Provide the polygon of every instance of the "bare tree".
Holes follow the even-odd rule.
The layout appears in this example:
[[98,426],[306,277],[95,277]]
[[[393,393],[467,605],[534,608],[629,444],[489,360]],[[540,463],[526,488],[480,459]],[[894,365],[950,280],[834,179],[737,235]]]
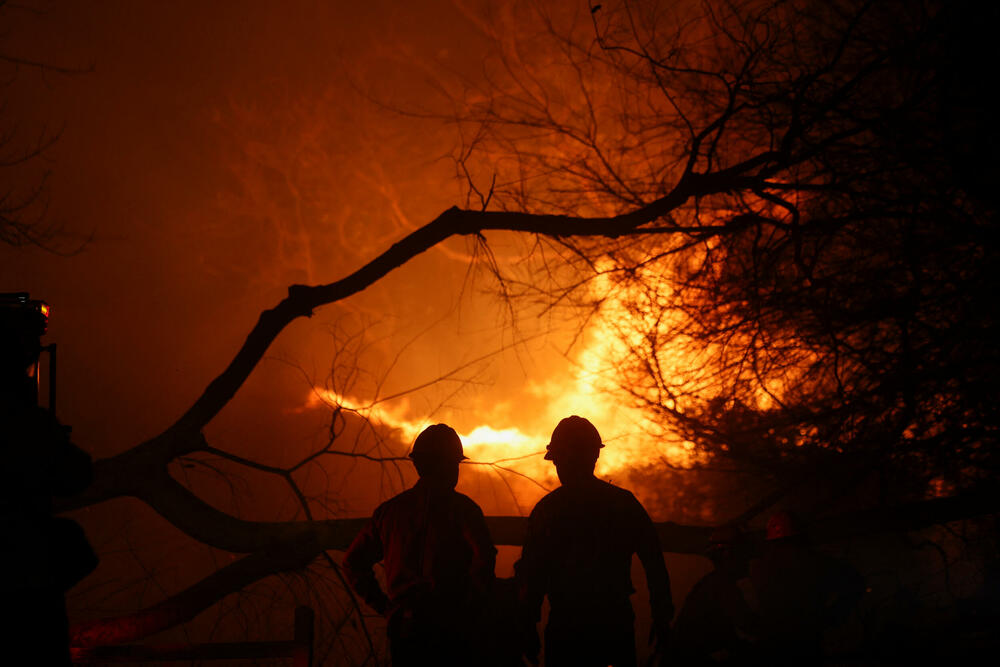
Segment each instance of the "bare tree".
[[[666,433],[682,433],[716,461],[730,460],[786,482],[812,470],[873,468],[885,471],[895,493],[923,493],[932,479],[953,489],[976,484],[995,475],[993,378],[998,361],[990,344],[996,325],[991,295],[997,283],[995,205],[985,186],[997,172],[990,155],[997,134],[982,116],[977,84],[988,68],[975,12],[960,3],[833,2],[752,2],[606,3],[567,15],[533,5],[540,33],[497,32],[501,47],[487,86],[468,94],[470,108],[459,120],[468,139],[457,159],[472,183],[493,178],[492,204],[508,211],[619,212],[662,201],[649,236],[622,235],[612,240],[563,236],[537,244],[538,271],[504,276],[513,292],[548,303],[593,309],[611,303],[610,322],[625,345],[614,368],[622,391],[657,416]],[[538,44],[556,45],[540,54]]]
[[[88,72],[89,68],[71,67],[52,62],[24,57],[6,48],[6,44],[0,41],[0,243],[12,246],[34,245],[57,251],[64,251],[57,242],[62,230],[59,225],[48,218],[50,171],[41,159],[59,139],[60,131],[43,125],[33,127],[29,119],[10,117],[9,95],[17,95],[17,82],[27,74],[56,75],[76,75]],[[0,6],[0,26],[5,31],[10,29],[8,23],[12,12],[31,12],[28,8],[1,1]]]

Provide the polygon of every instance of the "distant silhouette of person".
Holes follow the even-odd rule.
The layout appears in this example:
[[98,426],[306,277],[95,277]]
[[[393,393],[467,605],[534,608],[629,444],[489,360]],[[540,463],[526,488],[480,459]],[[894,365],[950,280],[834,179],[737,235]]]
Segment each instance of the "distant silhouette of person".
[[538,501],[529,518],[521,557],[515,566],[524,613],[530,628],[523,639],[525,656],[537,664],[538,640],[534,626],[539,620],[543,597],[549,596],[550,611],[545,633],[545,664],[549,667],[635,667],[637,661],[634,630],[634,613],[629,597],[634,592],[630,571],[632,555],[637,554],[646,572],[652,610],[653,630],[660,651],[666,640],[673,611],[668,574],[655,528],[647,512],[631,493],[594,477],[594,468],[603,444],[596,428],[587,420],[576,415],[562,420],[554,429],[545,458],[554,462],[561,486]]
[[68,625],[64,593],[96,567],[98,561],[80,527],[72,520],[52,516],[52,496],[70,496],[84,491],[92,476],[90,456],[70,442],[67,430],[49,411],[37,406],[37,387],[33,376],[40,351],[38,339],[44,329],[30,320],[37,314],[4,304],[0,309],[0,609],[4,618],[0,625],[0,652],[7,664],[70,665]]
[[817,552],[810,546],[795,516],[786,511],[777,511],[769,519],[766,530],[766,539],[761,558],[751,563],[751,580],[759,608],[760,624],[760,649],[765,663],[777,665],[817,665],[823,662],[823,640],[825,630],[844,622],[864,593],[864,579],[850,564]]
[[[459,462],[465,458],[459,435],[448,425],[439,424],[427,427],[417,438],[410,454],[420,478],[412,488],[381,504],[351,545],[344,558],[344,569],[351,586],[374,610],[388,617],[388,637],[394,667],[414,665],[479,665],[481,615],[485,609],[494,577],[496,552],[480,507],[470,498],[454,490],[459,476]],[[384,565],[387,588],[384,592],[375,577],[373,567],[380,560]]]
[[727,526],[714,530],[710,537],[707,554],[715,568],[699,580],[688,595],[675,620],[671,649],[675,658],[670,664],[687,667],[727,664],[746,664],[753,649],[749,641],[756,636],[757,620],[750,608],[738,583],[748,576],[749,555],[741,532],[735,527]]

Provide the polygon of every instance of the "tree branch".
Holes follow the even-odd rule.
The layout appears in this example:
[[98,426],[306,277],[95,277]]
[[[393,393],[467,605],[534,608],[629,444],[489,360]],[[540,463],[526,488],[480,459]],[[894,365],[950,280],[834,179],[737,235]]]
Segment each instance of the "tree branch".
[[[249,526],[257,525],[268,546],[225,567],[177,594],[134,614],[78,624],[71,631],[72,645],[79,647],[97,646],[133,642],[187,621],[224,598],[267,576],[304,568],[327,550],[344,551],[368,518],[309,522],[289,522],[285,530],[271,523],[241,522]],[[815,543],[835,542],[870,533],[904,531],[1000,512],[1000,492],[990,491],[916,502],[875,511],[856,511],[820,520],[804,528]],[[713,527],[683,525],[670,522],[655,523],[664,552],[704,555]],[[487,517],[486,521],[495,544],[517,546],[522,544],[526,521],[525,517]],[[758,544],[763,540],[763,531],[757,531],[747,537]]]

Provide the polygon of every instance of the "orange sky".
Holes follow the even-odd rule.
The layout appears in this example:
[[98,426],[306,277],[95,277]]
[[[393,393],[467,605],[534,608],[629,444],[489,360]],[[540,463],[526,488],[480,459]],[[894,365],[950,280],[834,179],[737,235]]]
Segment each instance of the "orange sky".
[[[400,131],[387,131],[398,151],[384,143],[382,122],[363,111],[347,84],[347,74],[366,73],[381,38],[404,25],[418,28],[420,16],[401,16],[393,3],[375,4],[353,17],[320,3],[274,8],[273,3],[95,3],[50,6],[43,15],[4,11],[19,27],[8,32],[5,49],[39,60],[94,70],[67,77],[22,69],[7,93],[9,118],[64,128],[45,165],[52,170],[50,219],[64,223],[74,238],[93,237],[83,251],[66,259],[30,249],[5,253],[0,278],[5,289],[27,289],[55,306],[50,339],[61,343],[64,366],[61,413],[101,456],[122,449],[164,427],[231,355],[260,310],[276,302],[291,282],[337,279],[401,233],[379,188],[387,179],[410,216],[419,221],[452,203],[454,191],[440,191],[445,171],[432,163],[446,148],[426,156]],[[328,362],[328,354],[303,354],[302,339],[348,310],[409,322],[415,313],[395,306],[408,296],[389,285],[343,308],[327,308],[310,327],[299,326],[278,342],[273,356],[291,358],[308,367]],[[272,400],[291,399],[291,377]],[[413,269],[412,276],[443,269],[433,263]],[[365,144],[374,143],[380,151],[373,162]],[[357,70],[345,55],[362,63]]]
[[[471,5],[442,2],[407,8],[391,2],[365,4],[285,3],[163,3],[101,2],[50,6],[41,14],[5,10],[13,29],[4,47],[27,58],[87,70],[66,76],[21,68],[8,92],[9,115],[64,129],[44,164],[52,170],[50,219],[65,224],[67,249],[77,238],[92,238],[81,251],[66,258],[30,248],[4,252],[0,283],[4,290],[25,289],[54,305],[49,340],[60,343],[60,416],[73,426],[76,440],[99,458],[122,450],[165,428],[230,358],[262,309],[277,303],[290,283],[331,281],[343,276],[421,223],[464,199],[448,156],[456,141],[449,127],[385,112],[361,94],[408,108],[431,108],[443,102],[435,87],[458,76],[474,76],[486,42]],[[462,369],[453,379],[384,406],[410,425],[449,420],[465,435],[478,427],[517,431],[515,448],[471,446],[484,460],[541,450],[557,418],[576,412],[592,418],[609,441],[605,473],[621,468],[635,447],[636,419],[595,398],[599,352],[610,344],[598,331],[569,349],[573,323],[520,311],[514,328],[488,277],[467,271],[471,243],[457,238],[417,259],[365,292],[288,328],[235,401],[207,430],[212,445],[271,463],[286,464],[313,446],[326,418],[324,409],[308,409],[313,385],[323,387],[336,346],[329,331],[367,331],[359,383],[338,389],[358,403],[396,392]],[[551,486],[550,468],[537,457],[517,467]],[[501,257],[517,259],[518,243],[495,237]],[[522,505],[529,508],[540,488],[529,483]],[[371,501],[358,501],[352,512],[365,513]],[[529,340],[497,355],[491,354],[525,338]]]

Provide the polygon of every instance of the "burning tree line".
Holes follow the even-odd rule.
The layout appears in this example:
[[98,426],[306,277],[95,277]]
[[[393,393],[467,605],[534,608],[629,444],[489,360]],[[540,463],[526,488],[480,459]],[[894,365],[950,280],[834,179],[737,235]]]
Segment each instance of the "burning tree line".
[[[142,501],[194,540],[241,556],[192,586],[126,619],[88,623],[77,631],[79,644],[131,641],[185,621],[220,600],[268,576],[319,565],[339,577],[333,551],[344,549],[359,522],[315,517],[291,470],[272,468],[211,446],[201,432],[236,393],[288,323],[369,287],[398,267],[452,236],[467,236],[488,251],[488,234],[508,231],[530,238],[534,261],[515,267],[490,266],[513,307],[538,302],[549,308],[597,310],[613,299],[623,306],[612,321],[625,346],[612,361],[620,390],[654,417],[663,434],[678,433],[701,451],[706,466],[728,466],[757,475],[779,493],[804,482],[821,489],[827,504],[847,497],[876,506],[947,494],[972,500],[933,520],[994,511],[995,500],[977,493],[996,473],[997,411],[996,232],[993,155],[997,135],[979,93],[987,69],[988,20],[966,3],[757,1],[692,3],[627,2],[575,7],[570,13],[518,5],[489,26],[498,45],[483,82],[470,82],[455,94],[456,164],[470,197],[403,238],[361,268],[328,285],[292,285],[286,298],[262,315],[233,359],[177,421],[154,438],[96,464],[94,484],[62,508],[71,511],[126,496]],[[169,473],[172,462],[205,452],[284,478],[300,500],[305,521],[249,522],[210,506]],[[667,550],[696,551],[703,530],[663,527]],[[516,543],[517,522],[494,520],[499,543]]]

